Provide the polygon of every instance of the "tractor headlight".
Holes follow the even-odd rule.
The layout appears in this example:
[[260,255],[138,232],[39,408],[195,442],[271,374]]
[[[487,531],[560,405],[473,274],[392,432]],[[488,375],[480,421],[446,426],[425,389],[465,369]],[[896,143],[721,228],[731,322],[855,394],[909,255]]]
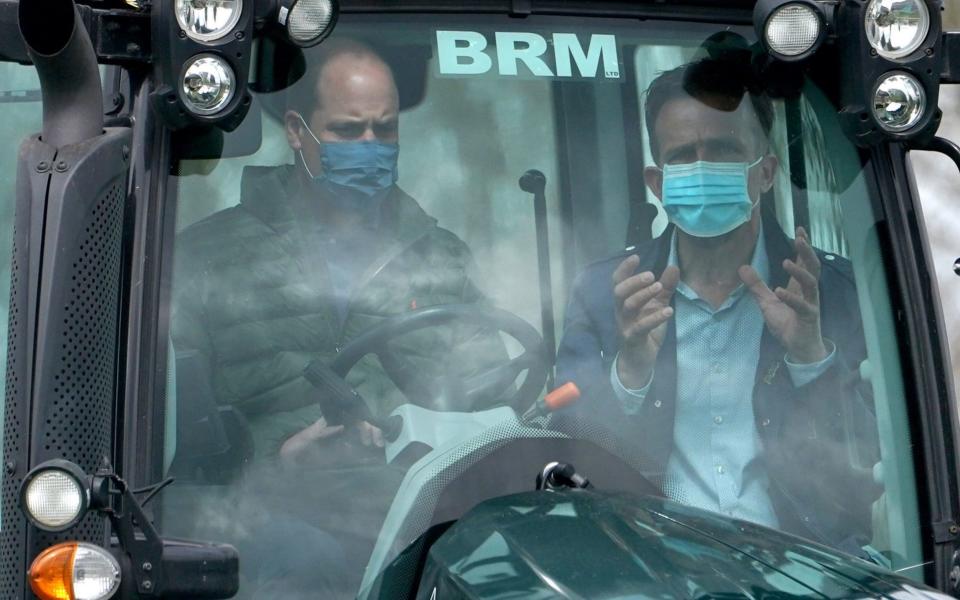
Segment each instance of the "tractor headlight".
[[866,9],[865,25],[868,41],[880,56],[887,59],[898,59],[906,57],[916,51],[924,42],[930,29],[930,15],[924,0],[871,0]]
[[285,27],[289,39],[295,44],[302,47],[310,47],[319,43],[329,35],[335,24],[338,13],[338,6],[335,0],[284,0],[278,12],[278,22]]
[[914,77],[904,72],[894,72],[884,77],[880,82],[874,92],[873,111],[878,122],[885,130],[896,133],[903,132],[911,128],[919,122],[923,116],[926,108],[926,95],[922,84]]
[[111,554],[102,548],[82,542],[66,542],[50,547],[37,556],[28,571],[28,580],[35,595],[42,600],[105,600],[113,596],[119,587],[121,580],[121,571],[119,563]]
[[222,38],[231,32],[238,22],[241,15],[242,5],[242,0],[175,0],[175,12],[177,21],[182,30],[193,40],[201,42],[209,42]]
[[811,6],[800,3],[790,3],[782,6],[773,12],[768,20],[764,29],[764,36],[769,50],[783,58],[787,59],[807,54],[813,49],[820,38],[824,28],[820,13]]
[[21,508],[26,516],[36,527],[48,531],[63,531],[77,524],[84,516],[90,503],[90,493],[85,474],[79,467],[63,460],[52,460],[37,466],[25,478],[21,487]]
[[224,109],[233,97],[236,86],[235,75],[229,64],[221,57],[211,54],[202,54],[193,58],[183,73],[180,89],[181,96],[186,106],[190,111],[200,115],[212,115]]

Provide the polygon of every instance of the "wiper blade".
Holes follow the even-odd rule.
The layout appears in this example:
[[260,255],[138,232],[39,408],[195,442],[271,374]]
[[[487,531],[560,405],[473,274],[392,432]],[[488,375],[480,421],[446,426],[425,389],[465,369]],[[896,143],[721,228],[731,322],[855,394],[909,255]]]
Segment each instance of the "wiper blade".
[[22,90],[0,91],[0,103],[16,103],[37,102],[41,101],[41,90],[37,89],[33,89],[31,90]]

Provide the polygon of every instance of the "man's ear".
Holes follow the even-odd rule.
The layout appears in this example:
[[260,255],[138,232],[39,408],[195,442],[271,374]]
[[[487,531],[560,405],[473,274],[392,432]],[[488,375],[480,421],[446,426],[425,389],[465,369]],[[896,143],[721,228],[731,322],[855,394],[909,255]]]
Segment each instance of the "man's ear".
[[662,190],[663,172],[659,167],[651,166],[647,166],[644,170],[644,179],[646,184],[658,199],[658,200],[662,198]]
[[761,188],[763,193],[767,192],[773,187],[777,173],[779,169],[779,159],[773,154],[766,154],[759,166],[761,181]]
[[284,115],[284,121],[285,131],[289,146],[295,151],[301,150],[302,146],[301,136],[305,133],[301,116],[295,111],[287,110]]

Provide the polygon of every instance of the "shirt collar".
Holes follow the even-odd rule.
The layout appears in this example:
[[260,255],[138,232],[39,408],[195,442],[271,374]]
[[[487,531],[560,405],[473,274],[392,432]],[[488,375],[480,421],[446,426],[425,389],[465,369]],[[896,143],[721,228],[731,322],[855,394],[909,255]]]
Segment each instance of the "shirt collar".
[[[750,264],[756,271],[763,282],[769,286],[770,272],[769,258],[764,243],[763,219],[761,219],[752,259]],[[677,228],[674,227],[671,238],[667,266],[679,266],[677,247]],[[698,300],[699,296],[681,280],[676,290],[691,300]],[[742,284],[732,292],[728,301],[734,301],[741,296],[745,288]]]

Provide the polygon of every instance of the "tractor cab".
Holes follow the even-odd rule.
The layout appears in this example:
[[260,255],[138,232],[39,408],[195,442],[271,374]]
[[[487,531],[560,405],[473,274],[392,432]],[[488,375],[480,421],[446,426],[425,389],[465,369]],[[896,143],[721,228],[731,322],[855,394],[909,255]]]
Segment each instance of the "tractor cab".
[[287,0],[0,0],[0,130],[10,142],[0,153],[0,299],[6,338],[0,521],[0,598],[292,598],[944,597],[960,593],[960,491],[955,400],[943,320],[910,158],[914,151],[942,152],[960,166],[960,147],[938,135],[940,85],[960,82],[960,36],[943,25],[951,0],[753,0],[650,2]]

